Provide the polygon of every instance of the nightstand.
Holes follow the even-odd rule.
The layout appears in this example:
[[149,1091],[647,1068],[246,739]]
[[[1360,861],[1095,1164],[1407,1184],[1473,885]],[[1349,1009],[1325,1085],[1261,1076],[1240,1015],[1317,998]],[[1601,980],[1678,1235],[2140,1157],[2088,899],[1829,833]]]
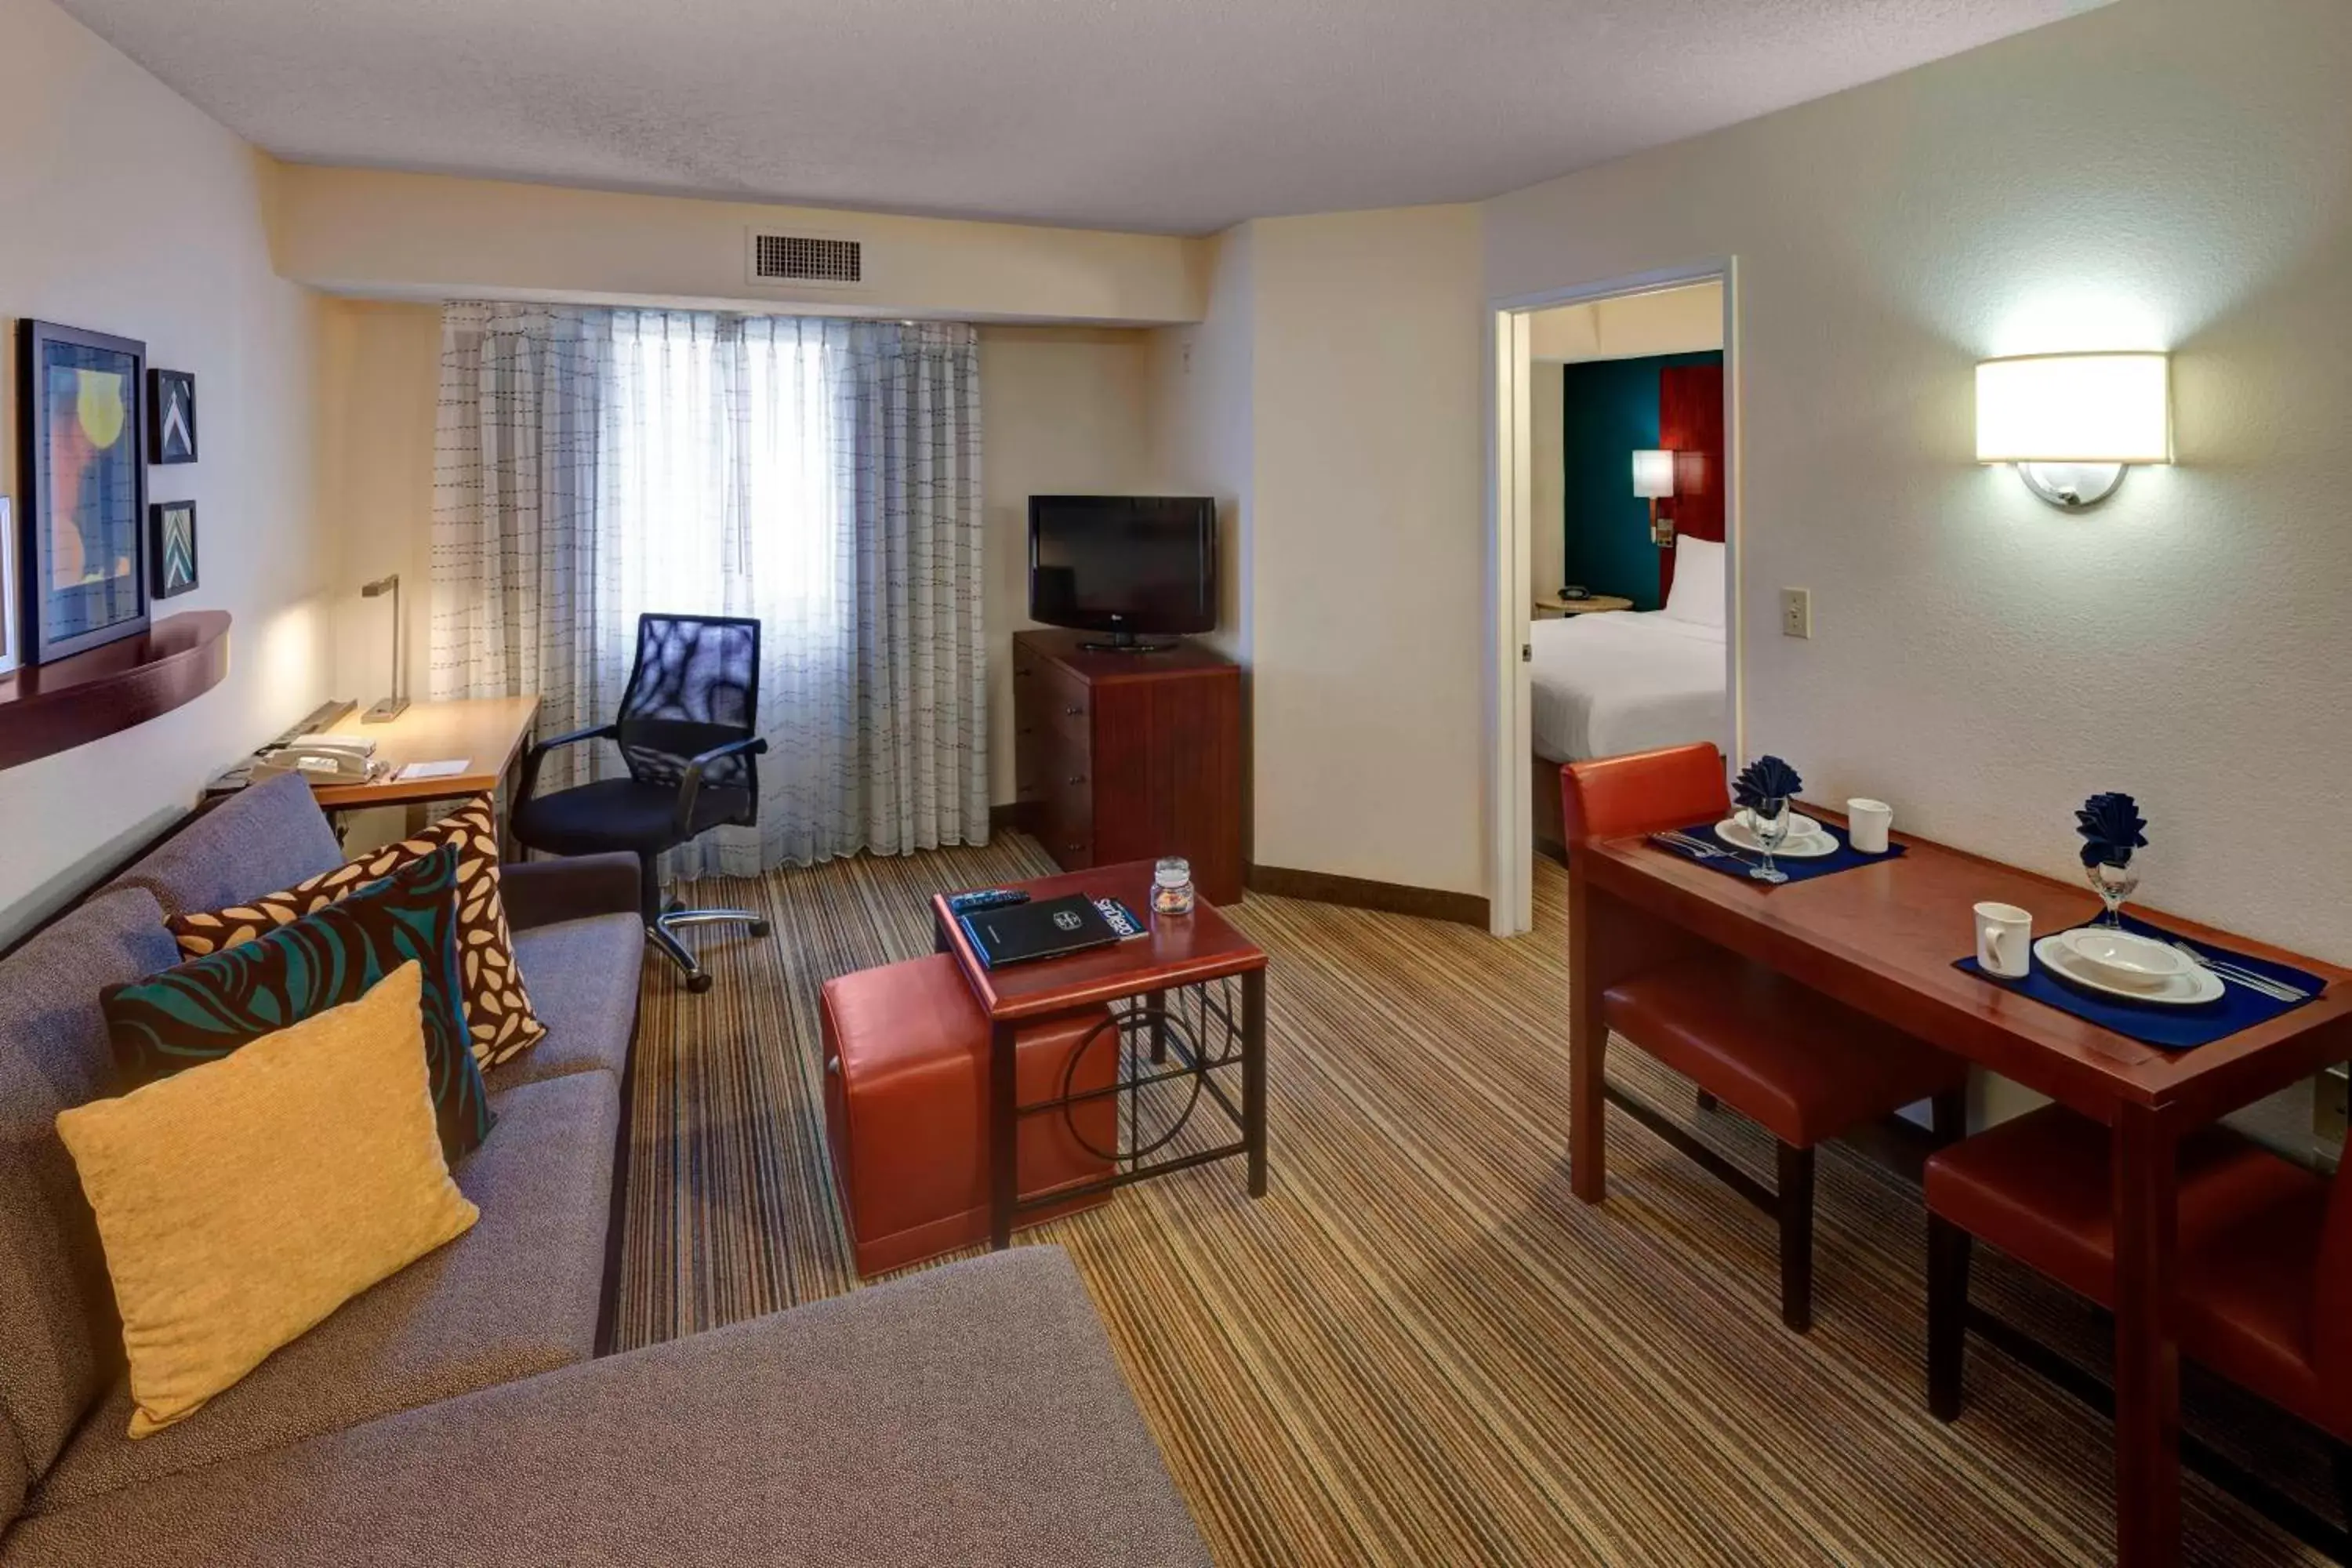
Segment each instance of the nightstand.
[[1537,595],[1532,607],[1532,616],[1538,619],[1557,618],[1565,616],[1630,610],[1633,602],[1626,597],[1609,595],[1594,595],[1580,600],[1563,599],[1556,594]]

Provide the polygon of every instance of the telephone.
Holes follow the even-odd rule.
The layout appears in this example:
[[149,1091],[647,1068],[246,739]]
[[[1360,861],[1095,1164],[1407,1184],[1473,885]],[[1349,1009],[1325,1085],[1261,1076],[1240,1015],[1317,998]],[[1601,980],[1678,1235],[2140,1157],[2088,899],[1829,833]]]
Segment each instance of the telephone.
[[366,783],[372,775],[372,760],[375,746],[372,740],[306,736],[263,754],[254,765],[252,776],[256,781],[289,773],[299,773],[313,783]]

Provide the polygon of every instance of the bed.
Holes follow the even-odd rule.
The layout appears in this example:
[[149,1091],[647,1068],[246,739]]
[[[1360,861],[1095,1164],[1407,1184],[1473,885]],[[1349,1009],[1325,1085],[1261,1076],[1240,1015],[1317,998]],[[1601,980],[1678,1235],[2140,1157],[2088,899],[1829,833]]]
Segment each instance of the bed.
[[1656,612],[1608,612],[1533,622],[1529,628],[1535,847],[1556,858],[1565,858],[1558,771],[1561,763],[1702,741],[1725,744],[1727,651],[1722,619],[1721,545],[1685,540],[1666,608]]

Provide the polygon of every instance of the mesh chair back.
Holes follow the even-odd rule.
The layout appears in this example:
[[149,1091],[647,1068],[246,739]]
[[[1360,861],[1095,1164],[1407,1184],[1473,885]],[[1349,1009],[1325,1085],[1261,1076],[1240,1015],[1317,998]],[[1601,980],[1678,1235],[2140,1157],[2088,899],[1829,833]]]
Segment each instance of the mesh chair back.
[[[642,614],[635,658],[621,703],[616,725],[619,748],[631,776],[640,782],[676,786],[693,757],[709,749],[755,734],[761,623],[756,618]],[[755,759],[746,752],[717,760],[703,773],[705,789],[745,789],[752,804],[758,797]]]

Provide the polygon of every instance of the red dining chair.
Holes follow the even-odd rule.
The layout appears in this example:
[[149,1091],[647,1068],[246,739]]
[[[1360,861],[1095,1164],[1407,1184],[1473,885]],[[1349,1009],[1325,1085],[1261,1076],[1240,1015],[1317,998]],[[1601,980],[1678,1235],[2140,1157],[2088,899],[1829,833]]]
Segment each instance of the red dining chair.
[[[2318,1427],[2335,1441],[2338,1487],[2352,1479],[2341,1445],[2352,1439],[2352,1199],[2341,1173],[2332,1180],[2280,1157],[2226,1128],[2213,1125],[2184,1137],[2178,1150],[2176,1269],[2179,1342],[2184,1354]],[[2099,1305],[2114,1310],[2116,1270],[2108,1129],[2062,1107],[2050,1106],[1989,1130],[1930,1156],[1924,1177],[1929,1220],[1927,1394],[1932,1414],[1948,1422],[1960,1413],[1972,1237],[1982,1239]]]
[[[1778,1139],[1778,1189],[1769,1193],[1655,1110],[1611,1085],[1608,1098],[1779,1221],[1782,1321],[1799,1333],[1811,1328],[1815,1145],[1916,1101],[1932,1100],[1935,1134],[1948,1142],[1964,1130],[1966,1064],[1738,954],[1706,948],[1669,959],[1603,990],[1601,1008],[1607,1027],[1697,1085],[1702,1110],[1720,1103],[1762,1125]],[[1713,744],[1702,743],[1566,765],[1561,771],[1564,821],[1572,865],[1589,840],[1684,827],[1729,815],[1724,758]]]

